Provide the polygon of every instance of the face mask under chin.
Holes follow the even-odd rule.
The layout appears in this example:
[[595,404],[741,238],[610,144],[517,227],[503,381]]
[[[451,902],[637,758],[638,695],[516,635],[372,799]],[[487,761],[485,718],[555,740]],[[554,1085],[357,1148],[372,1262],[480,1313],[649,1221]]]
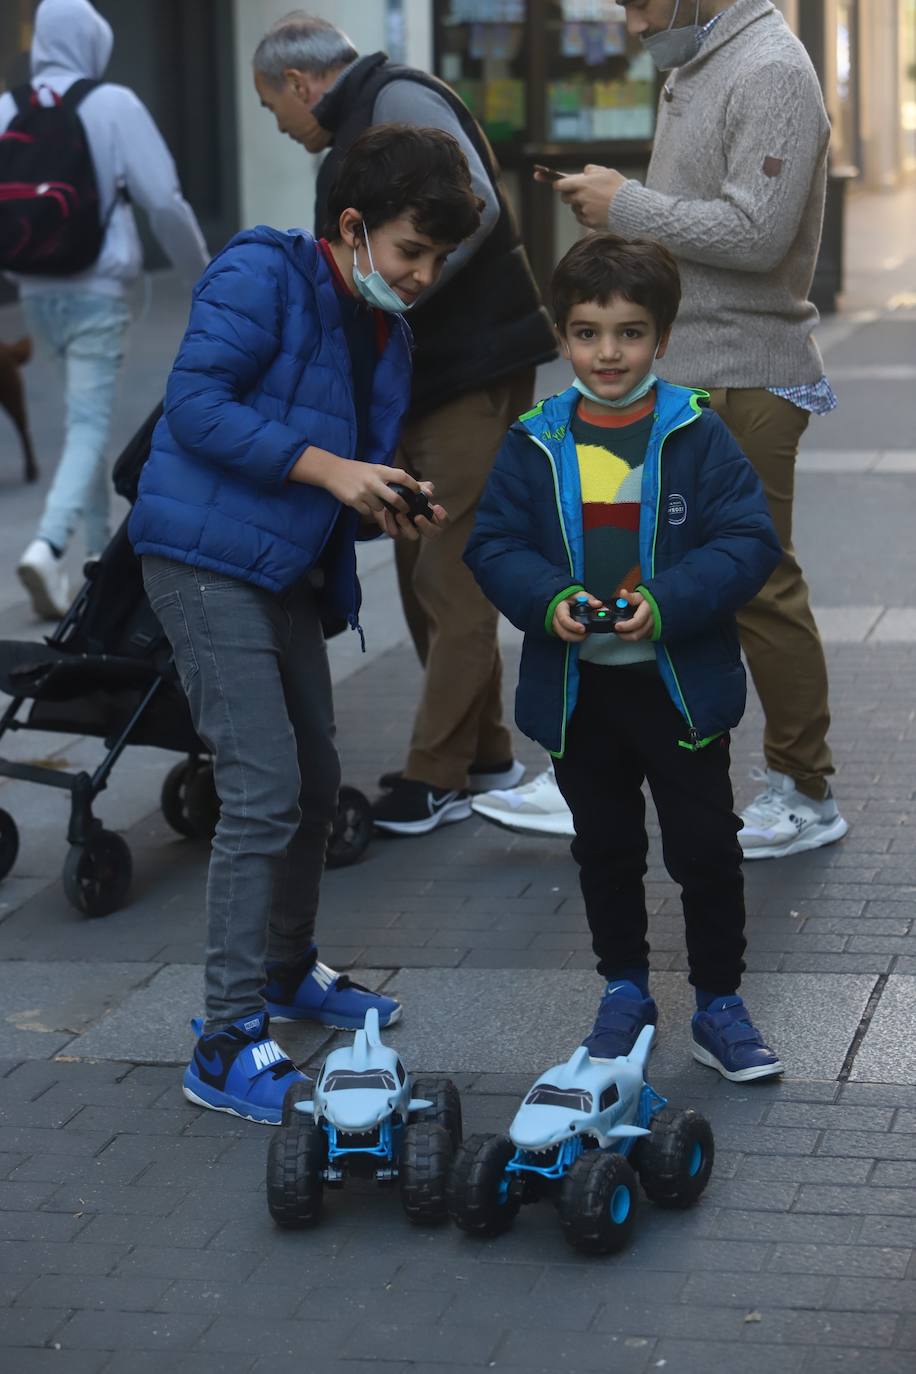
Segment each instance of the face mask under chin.
[[694,58],[699,50],[701,30],[704,26],[700,22],[700,0],[696,0],[694,22],[675,28],[674,24],[679,16],[682,0],[677,0],[669,27],[661,32],[640,40],[644,49],[648,53],[659,70],[668,71],[685,64]]

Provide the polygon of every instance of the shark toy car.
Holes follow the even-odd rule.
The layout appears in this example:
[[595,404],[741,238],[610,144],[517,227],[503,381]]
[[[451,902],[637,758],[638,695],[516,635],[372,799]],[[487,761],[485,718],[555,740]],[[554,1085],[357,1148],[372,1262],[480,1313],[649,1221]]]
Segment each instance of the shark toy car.
[[439,1222],[447,1217],[445,1194],[448,1171],[462,1135],[461,1103],[456,1087],[449,1079],[427,1079],[413,1085],[397,1052],[381,1042],[377,1009],[368,1010],[363,1028],[355,1033],[352,1045],[328,1054],[312,1091],[310,1083],[295,1083],[286,1096],[281,1127],[270,1144],[267,1166],[267,1202],[274,1221],[283,1228],[304,1228],[316,1225],[321,1217],[324,1187],[342,1187],[347,1174],[374,1178],[380,1183],[399,1182],[402,1205],[411,1222]]
[[714,1161],[714,1138],[707,1120],[694,1110],[675,1110],[645,1082],[645,1071],[655,1027],[644,1027],[630,1055],[610,1060],[592,1060],[584,1046],[578,1047],[569,1060],[538,1077],[510,1125],[509,1136],[472,1136],[459,1148],[451,1171],[447,1202],[453,1221],[468,1234],[484,1237],[494,1236],[510,1227],[522,1204],[550,1195],[556,1201],[565,1238],[574,1248],[590,1254],[607,1254],[628,1244],[636,1221],[637,1175],[649,1199],[668,1208],[684,1208],[695,1202],[707,1184]]

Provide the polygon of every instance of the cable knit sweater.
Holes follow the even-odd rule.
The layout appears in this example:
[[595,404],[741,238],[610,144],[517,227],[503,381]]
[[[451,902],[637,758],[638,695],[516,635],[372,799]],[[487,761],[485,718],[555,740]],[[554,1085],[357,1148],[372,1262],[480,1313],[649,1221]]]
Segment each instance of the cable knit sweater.
[[676,254],[682,274],[684,298],[668,353],[657,368],[666,379],[684,385],[745,388],[792,386],[816,382],[823,374],[822,356],[811,334],[819,315],[808,299],[823,223],[829,124],[816,74],[804,49],[769,0],[738,0],[722,15],[695,58],[671,74],[661,98],[658,127],[646,185],[627,180],[610,204],[609,228],[624,235],[654,238]]

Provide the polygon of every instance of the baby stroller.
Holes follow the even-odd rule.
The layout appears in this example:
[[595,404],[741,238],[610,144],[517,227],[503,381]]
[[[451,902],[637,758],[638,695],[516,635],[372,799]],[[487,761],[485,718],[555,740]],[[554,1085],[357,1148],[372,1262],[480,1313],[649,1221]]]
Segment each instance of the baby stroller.
[[[133,860],[123,836],[104,829],[91,808],[127,745],[153,746],[187,755],[168,774],[162,787],[161,808],[167,823],[181,836],[210,840],[220,814],[211,761],[195,730],[171,660],[170,648],[144,593],[140,565],[128,540],[126,519],[100,558],[85,568],[86,580],[60,625],[44,643],[0,641],[0,690],[14,698],[0,719],[0,741],[8,731],[33,730],[96,736],[104,741],[105,756],[94,772],[67,773],[51,767],[0,758],[0,775],[69,791],[72,804],[67,836],[70,847],[62,873],[67,900],[87,916],[106,916],[125,905],[131,882]],[[370,803],[358,789],[343,786],[326,860],[328,868],[353,864],[365,852],[371,833]],[[116,491],[133,503],[140,474],[162,408],[160,404],[139,429],[117,461],[113,475]],[[0,809],[0,881],[11,871],[19,851],[19,834],[14,818]]]

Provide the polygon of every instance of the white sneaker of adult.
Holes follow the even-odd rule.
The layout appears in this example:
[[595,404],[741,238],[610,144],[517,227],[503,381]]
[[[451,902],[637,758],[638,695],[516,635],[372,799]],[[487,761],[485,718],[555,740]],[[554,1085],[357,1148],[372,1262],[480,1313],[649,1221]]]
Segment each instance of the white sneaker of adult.
[[848,824],[840,814],[831,792],[823,801],[812,800],[798,790],[793,779],[772,769],[764,771],[755,769],[752,774],[754,780],[767,783],[766,788],[740,813],[743,824],[738,836],[745,859],[778,858],[814,849],[841,839],[849,830]]
[[490,791],[473,797],[470,803],[474,812],[503,827],[516,832],[528,832],[572,838],[575,832],[571,813],[558,787],[551,766],[526,785],[511,789]]
[[58,620],[67,612],[70,603],[69,579],[49,545],[44,539],[35,539],[28,546],[20,559],[17,569],[19,580],[29,593],[35,613],[43,619]]

